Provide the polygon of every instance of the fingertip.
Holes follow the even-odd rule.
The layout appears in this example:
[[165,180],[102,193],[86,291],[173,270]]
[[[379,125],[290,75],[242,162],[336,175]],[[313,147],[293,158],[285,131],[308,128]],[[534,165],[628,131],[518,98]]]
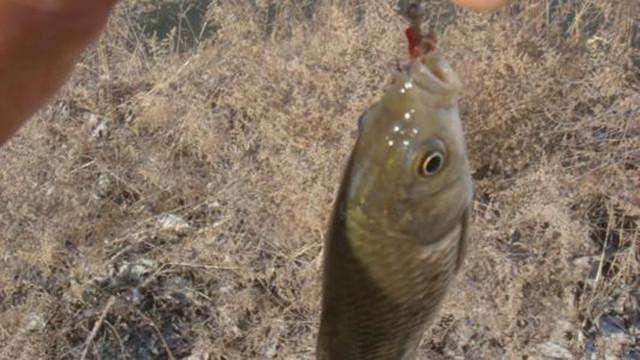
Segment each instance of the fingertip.
[[477,11],[494,11],[503,7],[507,4],[508,0],[451,0],[456,4],[462,7],[468,8]]

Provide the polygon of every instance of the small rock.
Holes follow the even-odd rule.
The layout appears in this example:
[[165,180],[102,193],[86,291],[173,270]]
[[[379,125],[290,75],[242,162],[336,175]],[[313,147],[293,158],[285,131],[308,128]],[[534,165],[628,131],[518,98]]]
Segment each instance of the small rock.
[[34,313],[29,313],[26,318],[25,321],[25,328],[26,332],[32,332],[39,331],[45,328],[45,321],[42,316],[42,315]]
[[209,350],[210,346],[210,345],[206,343],[202,343],[198,342],[194,346],[192,351],[190,355],[184,358],[184,360],[212,360],[213,358]]
[[520,242],[522,236],[521,232],[517,229],[516,229],[514,230],[513,230],[510,236],[510,242],[513,244]]
[[276,328],[271,328],[265,339],[266,341],[263,348],[264,357],[270,359],[276,358],[278,355],[278,350],[280,334],[285,330],[281,327],[274,327]]
[[594,341],[592,339],[588,339],[585,344],[585,348],[584,359],[587,360],[596,360],[598,359],[598,355]]
[[607,336],[615,334],[626,333],[626,328],[623,320],[615,316],[605,314],[599,317],[598,326],[603,335]]
[[149,259],[140,259],[139,261],[138,259],[138,264],[142,265],[150,269],[156,268],[157,266],[157,265],[156,261]]
[[146,259],[142,259],[134,263],[125,263],[120,267],[115,280],[115,286],[118,287],[139,286],[144,277],[154,271],[156,267],[156,263],[152,260]]
[[625,360],[640,360],[640,350],[633,350],[631,351],[630,351]]
[[156,266],[157,265],[155,261],[148,259],[142,259],[134,263],[130,264],[130,273],[137,277],[141,277],[150,273],[155,270]]
[[138,287],[134,287],[132,290],[131,295],[132,302],[136,305],[140,304],[142,301],[142,295],[140,290]]
[[278,353],[277,350],[278,345],[277,341],[271,341],[267,344],[265,354],[266,357],[271,359],[276,357]]
[[160,226],[163,230],[172,231],[179,233],[184,233],[190,229],[190,225],[183,218],[173,214],[163,214],[158,218],[158,222]]
[[229,294],[234,290],[233,286],[229,285],[225,286],[220,287],[218,291],[222,294]]
[[92,133],[92,137],[97,138],[102,138],[106,137],[108,133],[108,129],[106,121],[102,121],[95,127]]
[[105,174],[101,174],[98,179],[97,184],[97,192],[100,197],[104,197],[108,195],[112,186],[112,182],[110,176],[109,176]]
[[478,324],[471,319],[465,321],[461,321],[455,332],[456,341],[461,347],[466,344],[470,343],[472,339],[476,333],[476,329],[478,328]]
[[225,244],[227,240],[227,237],[223,234],[218,234],[211,238],[205,241],[207,246],[216,247],[221,246]]
[[635,299],[632,296],[631,292],[624,289],[620,295],[616,298],[610,306],[611,309],[618,314],[622,314],[626,313],[634,308]]
[[69,300],[74,301],[81,301],[83,298],[86,289],[76,280],[71,278],[70,282],[69,291],[65,293]]
[[177,276],[165,280],[163,286],[162,296],[166,298],[180,303],[185,306],[188,306],[192,301],[193,296],[192,289],[192,283],[187,279]]
[[621,359],[626,350],[629,346],[634,344],[634,339],[626,330],[624,322],[620,318],[610,315],[603,315],[598,319],[599,326],[598,326],[602,334],[602,342],[607,345],[603,347],[605,360],[614,359]]
[[98,125],[98,119],[97,115],[93,114],[90,114],[86,120],[88,125],[93,128],[94,127]]
[[593,271],[593,267],[597,264],[597,257],[595,256],[584,256],[576,258],[572,261],[573,265],[577,267],[581,272],[585,273],[589,273]]
[[205,351],[196,351],[192,353],[192,354],[185,358],[185,360],[208,360],[211,358],[209,353],[208,353]]
[[573,359],[573,356],[571,352],[563,346],[554,342],[549,341],[543,344],[542,344],[537,347],[539,354],[549,359]]

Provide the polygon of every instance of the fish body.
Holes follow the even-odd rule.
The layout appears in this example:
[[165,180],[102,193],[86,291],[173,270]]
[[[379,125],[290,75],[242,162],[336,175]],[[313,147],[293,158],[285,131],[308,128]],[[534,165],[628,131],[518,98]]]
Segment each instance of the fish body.
[[365,112],[359,122],[359,136],[351,155],[338,193],[324,250],[323,296],[321,321],[317,349],[319,360],[401,360],[415,359],[417,348],[425,330],[435,317],[442,301],[464,257],[473,193],[465,142],[457,104],[461,81],[440,54],[436,51],[414,59],[397,74],[393,83],[380,100]]

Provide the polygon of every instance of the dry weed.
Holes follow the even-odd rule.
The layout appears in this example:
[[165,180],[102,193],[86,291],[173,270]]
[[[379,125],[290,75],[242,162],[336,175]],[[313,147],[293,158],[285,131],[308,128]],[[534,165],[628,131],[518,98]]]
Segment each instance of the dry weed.
[[[319,297],[318,270],[322,240],[343,164],[355,138],[356,118],[385,89],[395,63],[404,56],[401,21],[386,2],[316,2],[212,1],[197,32],[148,32],[154,11],[131,0],[123,5],[97,48],[87,55],[64,94],[0,151],[0,358],[79,358],[86,349],[88,358],[295,359],[313,359]],[[640,353],[640,229],[639,167],[640,161],[640,24],[635,2],[522,0],[497,15],[479,15],[459,11],[445,1],[435,1],[432,23],[440,33],[441,46],[468,85],[462,104],[477,191],[472,250],[466,266],[444,308],[441,321],[428,334],[422,347],[424,357],[448,359],[632,358]],[[95,336],[86,342],[104,312]]]

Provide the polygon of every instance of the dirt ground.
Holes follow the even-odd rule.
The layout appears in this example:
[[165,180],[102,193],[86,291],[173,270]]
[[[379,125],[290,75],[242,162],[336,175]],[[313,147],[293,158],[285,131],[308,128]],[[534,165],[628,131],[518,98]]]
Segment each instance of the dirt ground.
[[[387,2],[349,0],[344,2],[256,1],[127,1],[120,6],[100,44],[87,54],[64,92],[0,152],[0,359],[312,359],[318,323],[320,254],[332,203],[347,156],[355,140],[358,116],[388,86],[395,64],[404,58],[403,23]],[[431,22],[441,38],[440,46],[466,84],[461,106],[477,192],[469,256],[435,326],[424,336],[421,359],[640,359],[640,5],[637,1],[521,0],[499,13],[484,15],[458,10],[445,1],[434,1]]]

